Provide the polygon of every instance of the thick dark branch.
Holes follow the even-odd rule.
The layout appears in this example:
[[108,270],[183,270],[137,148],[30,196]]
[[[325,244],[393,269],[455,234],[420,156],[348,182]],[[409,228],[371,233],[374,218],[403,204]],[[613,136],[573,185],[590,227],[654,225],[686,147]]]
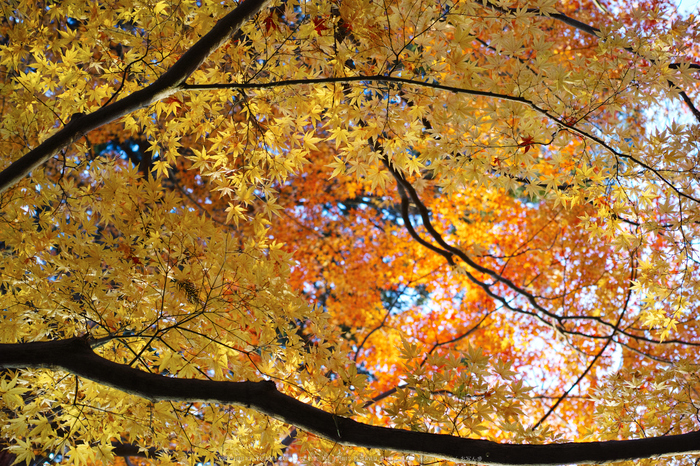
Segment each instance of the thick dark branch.
[[205,35],[198,41],[166,72],[150,85],[128,96],[87,115],[76,116],[58,132],[14,162],[0,173],[0,194],[11,187],[37,167],[43,164],[59,151],[67,147],[89,132],[160,100],[178,91],[185,81],[204,61],[212,53],[230,38],[247,21],[261,10],[269,0],[246,0],[224,17]]
[[45,368],[66,371],[104,385],[154,401],[207,402],[245,406],[340,444],[431,456],[461,463],[489,465],[540,465],[602,463],[680,454],[700,454],[700,432],[641,439],[618,441],[533,445],[499,444],[495,442],[367,425],[323,411],[279,392],[272,381],[250,382],[231,382],[173,378],[141,371],[131,367],[106,360],[93,352],[86,338],[73,338],[66,340],[0,345],[0,367],[20,369],[29,368]]

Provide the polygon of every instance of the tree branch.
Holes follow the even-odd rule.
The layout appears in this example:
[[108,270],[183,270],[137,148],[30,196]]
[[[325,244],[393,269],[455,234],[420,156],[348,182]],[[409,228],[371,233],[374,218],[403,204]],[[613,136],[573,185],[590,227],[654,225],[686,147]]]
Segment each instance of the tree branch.
[[67,147],[89,132],[171,95],[178,91],[186,80],[204,61],[212,53],[235,34],[246,21],[256,14],[267,4],[269,0],[245,0],[231,12],[225,16],[205,35],[199,40],[169,69],[154,82],[148,86],[89,114],[73,118],[63,128],[0,172],[0,193],[6,191],[33,170],[47,161],[60,150]]
[[228,89],[234,90],[249,89],[267,89],[303,85],[344,83],[359,82],[382,82],[403,84],[435,89],[460,94],[483,97],[517,103],[529,107],[547,118],[559,126],[584,139],[592,141],[601,146],[614,156],[631,161],[654,174],[663,183],[670,187],[679,196],[700,204],[700,199],[682,191],[660,173],[665,169],[657,169],[631,154],[616,149],[602,138],[569,123],[527,98],[492,92],[464,88],[436,83],[433,83],[395,76],[375,75],[365,76],[327,77],[305,79],[293,79],[260,83],[197,84],[186,84],[181,86],[180,90],[194,91]]
[[340,444],[430,456],[463,463],[490,465],[540,465],[601,463],[680,454],[700,454],[700,432],[652,438],[618,441],[532,445],[499,444],[495,442],[368,425],[323,411],[279,392],[272,381],[250,382],[233,382],[175,378],[146,372],[107,360],[94,353],[87,338],[73,338],[65,340],[12,344],[0,344],[0,367],[17,369],[40,368],[63,370],[107,386],[154,401],[206,402],[244,406]]

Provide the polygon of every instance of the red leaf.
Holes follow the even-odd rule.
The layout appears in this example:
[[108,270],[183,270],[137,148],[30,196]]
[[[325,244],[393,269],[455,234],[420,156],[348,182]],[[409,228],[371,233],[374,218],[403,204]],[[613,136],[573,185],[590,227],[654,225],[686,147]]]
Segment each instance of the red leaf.
[[530,136],[524,136],[522,140],[518,145],[519,147],[523,147],[525,148],[524,153],[527,153],[531,148],[534,142],[534,137]]
[[164,98],[164,103],[169,104],[176,103],[180,105],[182,105],[182,101],[176,97],[175,96],[171,96],[165,99]]
[[323,18],[315,18],[313,19],[314,27],[315,31],[319,34],[323,31],[325,30],[329,30],[330,28],[326,26],[325,26]]
[[266,30],[266,32],[268,32],[272,29],[279,31],[279,27],[275,21],[273,15],[269,15],[263,22],[265,26]]

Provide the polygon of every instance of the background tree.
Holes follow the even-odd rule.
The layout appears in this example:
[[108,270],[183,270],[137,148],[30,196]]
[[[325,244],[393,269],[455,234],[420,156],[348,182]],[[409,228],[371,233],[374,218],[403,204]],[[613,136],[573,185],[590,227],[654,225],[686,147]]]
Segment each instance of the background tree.
[[3,170],[0,174],[1,297],[2,434],[7,450],[20,462],[50,455],[73,463],[112,462],[116,456],[140,456],[163,463],[325,462],[375,464],[421,462],[423,455],[454,462],[484,464],[558,464],[611,462],[673,454],[668,464],[690,463],[698,451],[697,286],[698,171],[697,24],[661,1],[636,6],[543,1],[526,3],[349,0],[275,3],[247,0],[231,10],[219,2],[118,2],[4,3],[0,52]]

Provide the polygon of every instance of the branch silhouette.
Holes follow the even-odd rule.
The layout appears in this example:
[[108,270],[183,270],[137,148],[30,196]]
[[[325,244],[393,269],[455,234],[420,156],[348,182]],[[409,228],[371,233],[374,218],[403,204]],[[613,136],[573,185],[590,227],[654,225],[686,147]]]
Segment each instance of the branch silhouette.
[[169,69],[155,81],[146,87],[89,114],[72,118],[63,128],[0,172],[0,193],[6,191],[33,170],[46,162],[54,155],[75,142],[89,132],[178,92],[187,78],[204,62],[206,58],[234,35],[243,24],[265,7],[269,0],[246,0],[224,17],[206,34],[199,40]]
[[88,338],[77,337],[63,340],[10,344],[0,344],[0,367],[17,369],[42,368],[64,371],[152,401],[202,402],[227,404],[247,407],[304,430],[340,444],[414,454],[426,455],[466,464],[495,465],[541,465],[603,463],[678,454],[700,454],[700,432],[632,440],[534,445],[501,444],[490,441],[368,425],[321,410],[280,392],[272,381],[247,382],[233,382],[175,378],[146,372],[110,361],[93,352]]

